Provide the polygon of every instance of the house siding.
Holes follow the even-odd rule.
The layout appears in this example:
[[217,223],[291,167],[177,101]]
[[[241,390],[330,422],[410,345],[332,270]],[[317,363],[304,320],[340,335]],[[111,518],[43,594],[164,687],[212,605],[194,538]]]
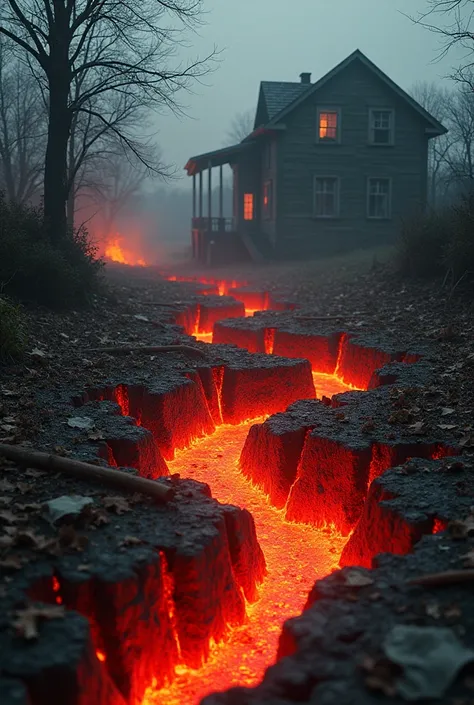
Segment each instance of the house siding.
[[[312,96],[284,118],[286,131],[279,134],[275,150],[275,161],[279,176],[274,186],[276,223],[273,230],[277,255],[299,257],[303,255],[335,253],[349,249],[393,242],[399,233],[401,221],[425,206],[427,187],[427,156],[428,140],[425,133],[426,121],[411,107],[359,61],[355,61],[331,79]],[[321,220],[313,217],[313,181],[315,175],[339,177],[339,214],[337,218]],[[391,178],[391,219],[382,221],[367,219],[367,181],[369,177]],[[369,126],[369,108],[393,108],[395,112],[395,138],[393,146],[372,146],[368,144]],[[316,119],[318,107],[335,106],[341,111],[341,141],[336,144],[320,144],[316,138]]]
[[[276,243],[276,224],[277,202],[277,190],[278,186],[277,173],[277,143],[275,138],[270,138],[264,145],[261,154],[261,170],[262,176],[261,199],[263,199],[263,186],[268,181],[272,181],[273,187],[273,202],[270,217],[263,216],[263,200],[261,204],[261,211],[262,215],[260,223],[260,232],[265,236],[274,247]],[[270,155],[270,162],[267,161],[267,149],[269,149]]]

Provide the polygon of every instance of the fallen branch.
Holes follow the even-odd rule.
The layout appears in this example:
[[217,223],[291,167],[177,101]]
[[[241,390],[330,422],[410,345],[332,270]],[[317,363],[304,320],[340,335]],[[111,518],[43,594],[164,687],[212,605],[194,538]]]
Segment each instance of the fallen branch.
[[94,465],[80,461],[39,451],[30,450],[17,446],[0,443],[0,454],[6,458],[25,466],[51,472],[58,472],[84,480],[89,480],[101,483],[110,487],[132,493],[140,493],[148,496],[160,502],[166,502],[173,498],[175,493],[173,489],[152,480],[140,477],[118,470]]
[[474,582],[474,569],[468,570],[453,570],[425,575],[414,578],[406,582],[411,585],[417,585],[427,587],[433,587]]
[[135,352],[147,354],[156,354],[172,352],[180,353],[201,359],[206,359],[206,355],[205,352],[197,348],[187,345],[174,345],[152,346],[135,346],[132,345],[128,346],[101,347],[84,349],[80,352],[86,354],[91,352],[115,355],[120,355]]

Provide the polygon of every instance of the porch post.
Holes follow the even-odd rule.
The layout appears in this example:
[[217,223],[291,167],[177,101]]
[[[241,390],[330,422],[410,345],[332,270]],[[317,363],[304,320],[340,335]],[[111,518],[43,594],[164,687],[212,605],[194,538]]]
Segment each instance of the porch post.
[[193,174],[192,181],[192,197],[193,201],[192,216],[194,220],[196,217],[196,176],[197,175]]
[[208,228],[209,236],[212,240],[212,169],[211,162],[209,162],[208,167]]
[[[219,218],[221,222],[223,218],[223,167],[221,164],[219,172]],[[221,228],[221,224],[220,222],[220,226]]]
[[199,218],[201,219],[203,216],[203,182],[202,171],[200,171],[199,174]]

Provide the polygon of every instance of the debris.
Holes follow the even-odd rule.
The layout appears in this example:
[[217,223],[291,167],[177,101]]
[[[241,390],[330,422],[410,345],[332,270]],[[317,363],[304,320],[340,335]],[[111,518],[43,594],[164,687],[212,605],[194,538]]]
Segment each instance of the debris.
[[359,570],[354,569],[345,574],[345,585],[352,587],[362,587],[370,585],[374,583],[373,579]]
[[383,645],[383,649],[388,659],[402,668],[402,673],[396,681],[396,690],[405,700],[414,701],[425,699],[441,699],[460,671],[466,664],[474,661],[474,651],[465,648],[451,629],[442,627],[423,627],[408,625],[396,625],[387,636]]
[[45,503],[45,507],[48,511],[49,515],[47,518],[52,524],[56,524],[57,522],[65,517],[75,517],[81,514],[84,508],[85,507],[93,503],[93,498],[76,495],[72,495],[68,496],[64,495],[49,501]]
[[39,625],[42,620],[47,620],[60,618],[64,617],[65,611],[64,606],[55,605],[41,606],[30,605],[23,610],[16,612],[15,617],[15,621],[11,624],[24,639],[29,640],[37,639],[39,636]]
[[67,422],[68,426],[85,430],[91,430],[94,426],[94,422],[91,418],[87,417],[70,417]]

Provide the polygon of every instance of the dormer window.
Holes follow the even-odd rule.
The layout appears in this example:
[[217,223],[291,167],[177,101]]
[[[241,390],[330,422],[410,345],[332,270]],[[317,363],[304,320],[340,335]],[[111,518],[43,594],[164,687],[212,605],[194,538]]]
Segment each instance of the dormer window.
[[340,141],[340,113],[338,109],[320,108],[318,111],[318,141],[321,142],[336,143]]
[[391,109],[370,109],[369,114],[369,142],[373,145],[394,145],[394,111]]

